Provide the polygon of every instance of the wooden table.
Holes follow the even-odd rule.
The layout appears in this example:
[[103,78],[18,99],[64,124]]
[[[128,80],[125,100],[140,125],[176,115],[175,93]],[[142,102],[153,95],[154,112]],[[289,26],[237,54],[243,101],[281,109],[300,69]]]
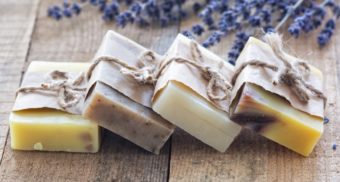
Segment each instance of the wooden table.
[[[55,61],[89,61],[93,56],[99,45],[103,36],[107,30],[113,29],[140,43],[160,53],[164,53],[178,32],[189,26],[191,20],[163,29],[155,27],[140,29],[132,26],[124,29],[118,28],[111,24],[103,23],[95,9],[91,8],[79,17],[66,21],[56,22],[46,17],[46,10],[49,5],[56,2],[35,0],[7,1],[2,0],[0,4],[0,160],[0,181],[148,181],[294,181],[340,181],[340,149],[333,151],[331,146],[335,143],[340,144],[340,124],[338,124],[340,112],[339,97],[340,89],[339,85],[340,69],[340,28],[335,32],[335,36],[327,47],[320,50],[317,45],[315,39],[316,34],[305,35],[297,40],[287,37],[287,42],[292,52],[309,61],[324,72],[325,90],[328,97],[326,116],[330,119],[330,123],[326,125],[324,134],[314,151],[307,159],[262,137],[248,131],[243,131],[230,147],[226,153],[222,154],[217,152],[180,130],[177,130],[165,146],[160,155],[152,155],[133,144],[112,133],[105,132],[100,152],[96,154],[81,154],[42,152],[24,152],[11,150],[10,145],[8,118],[15,96],[15,91],[18,87],[27,66],[32,60]],[[230,45],[231,38],[212,50],[224,57]]]

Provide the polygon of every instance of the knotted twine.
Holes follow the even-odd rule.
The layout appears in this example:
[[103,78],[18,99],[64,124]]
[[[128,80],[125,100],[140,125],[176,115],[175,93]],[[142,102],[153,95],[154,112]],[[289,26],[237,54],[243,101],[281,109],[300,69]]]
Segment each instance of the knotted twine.
[[73,79],[69,76],[67,72],[64,72],[55,70],[48,74],[48,75],[51,79],[51,83],[44,83],[39,86],[25,87],[20,88],[17,90],[17,94],[20,93],[28,93],[32,92],[49,95],[53,95],[57,97],[57,101],[59,106],[64,110],[75,105],[81,101],[85,94],[86,88],[81,87],[82,83],[85,81],[85,77],[83,73],[78,76],[74,79]]
[[[287,55],[283,49],[282,39],[280,35],[276,33],[267,33],[264,37],[264,41],[269,44],[275,54],[284,65],[284,67],[280,68],[274,65],[269,64],[265,62],[257,60],[251,60],[242,64],[235,72],[233,76],[231,82],[234,86],[237,78],[244,68],[248,66],[252,66],[259,67],[272,70],[277,73],[276,74],[273,79],[272,82],[274,85],[283,84],[289,87],[292,91],[302,103],[307,103],[310,99],[308,92],[309,91],[315,95],[315,96],[324,100],[324,104],[326,103],[327,99],[321,91],[317,89],[312,85],[306,82],[303,77],[309,76],[310,72],[310,68],[307,63],[303,62],[299,60],[292,60],[295,59]],[[298,67],[303,67],[303,75],[298,71]],[[294,64],[291,63],[294,62]]]
[[[223,100],[227,99],[230,94],[231,85],[220,73],[209,66],[204,65],[203,57],[200,50],[195,42],[191,42],[190,46],[191,56],[194,61],[180,57],[176,57],[164,60],[157,63],[155,55],[150,51],[145,52],[141,57],[142,58],[138,61],[144,65],[140,68],[131,66],[120,60],[114,57],[104,56],[97,58],[88,70],[86,78],[89,80],[95,67],[102,61],[105,61],[111,63],[117,64],[121,67],[120,72],[131,77],[139,83],[144,84],[150,84],[155,85],[157,81],[162,74],[165,69],[173,62],[182,63],[187,64],[193,66],[199,70],[202,74],[204,78],[208,81],[207,89],[207,93],[208,97],[212,100]],[[222,94],[218,95],[215,94],[219,88],[222,92]],[[224,64],[221,62],[220,67]]]
[[[154,85],[165,69],[173,62],[188,64],[195,67],[202,72],[204,78],[208,80],[207,91],[208,97],[213,100],[224,100],[229,97],[232,86],[220,73],[209,66],[205,66],[202,59],[203,57],[200,50],[195,42],[191,42],[190,46],[191,54],[193,61],[184,58],[178,57],[173,58],[156,63],[156,57],[152,51],[147,51],[141,55],[138,63],[140,67],[131,66],[124,62],[116,58],[108,56],[102,56],[94,60],[93,65],[92,63],[85,75],[84,72],[75,79],[71,79],[66,72],[56,71],[52,72],[48,75],[52,78],[50,83],[44,83],[39,86],[41,87],[24,87],[19,89],[17,93],[39,92],[43,94],[53,94],[57,96],[58,104],[64,109],[75,105],[81,101],[85,94],[86,88],[81,88],[80,85],[86,79],[88,81],[91,77],[93,71],[98,64],[103,61],[119,65],[121,67],[120,72],[123,74],[131,77],[139,83],[144,84],[150,84]],[[220,95],[216,95],[215,93],[219,88],[223,93]],[[223,62],[220,62],[219,67],[223,67]]]

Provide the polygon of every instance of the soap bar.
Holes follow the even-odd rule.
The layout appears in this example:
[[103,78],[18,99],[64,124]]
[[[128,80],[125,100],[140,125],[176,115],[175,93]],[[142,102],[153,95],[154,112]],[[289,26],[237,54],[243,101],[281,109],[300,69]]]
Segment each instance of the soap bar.
[[156,112],[161,114],[165,118],[203,142],[209,145],[219,151],[224,152],[229,146],[240,131],[240,126],[230,121],[226,113],[218,109],[184,85],[175,81],[170,81],[166,87],[162,91],[158,98],[154,103],[153,108]]
[[[232,103],[230,109],[230,116],[233,121],[262,135],[273,141],[282,145],[302,155],[307,156],[310,154],[317,143],[323,132],[324,98],[305,87],[302,83],[307,83],[312,87],[322,93],[323,77],[321,71],[305,62],[284,52],[278,34],[266,34],[263,41],[250,37],[236,62],[236,73],[240,73],[235,80],[235,82],[232,93]],[[275,69],[248,64],[254,60],[275,68]],[[298,95],[305,92],[309,100],[304,100]],[[299,84],[300,92],[295,92],[294,83]],[[300,79],[294,82],[290,75]],[[278,46],[281,49],[274,49]],[[286,71],[289,67],[290,71]]]
[[[57,151],[94,153],[98,151],[100,146],[100,128],[95,122],[85,119],[80,115],[73,114],[50,108],[39,108],[25,109],[21,108],[20,110],[12,111],[9,118],[11,142],[12,149],[19,150]],[[35,61],[30,64],[25,75],[35,74],[39,74],[43,75],[55,70],[75,73],[79,73],[87,69],[89,64],[87,63],[76,63],[54,62],[41,62]],[[29,93],[25,93],[25,97],[29,97]],[[26,82],[24,77],[23,84],[29,84],[24,82]],[[18,98],[15,102],[21,102]]]
[[100,142],[100,130],[97,124],[86,119],[79,115],[75,115],[60,111],[48,109],[35,109],[33,110],[28,110],[13,112],[10,115],[10,127],[11,145],[12,149],[21,150],[57,151],[74,152],[83,152],[94,153],[99,150]]
[[279,96],[265,90],[259,86],[247,82],[240,91],[232,107],[231,118],[235,122],[264,136],[302,155],[307,156],[311,153],[314,147],[317,143],[323,132],[323,122],[322,118],[310,115],[292,107],[286,100]]
[[[143,148],[148,151],[159,154],[160,150],[174,131],[174,126],[151,109],[151,99],[153,91],[153,86],[149,84],[141,84],[129,76],[121,73],[121,67],[115,63],[107,61],[102,61],[96,65],[91,75],[89,82],[90,83],[85,102],[83,113],[84,117],[97,122],[101,126],[117,134]],[[141,62],[141,56],[149,50],[127,38],[112,31],[108,31],[103,40],[101,45],[96,54],[95,60],[103,57],[107,57],[119,60],[130,66],[139,67],[145,64],[152,64],[153,62],[149,60],[145,62]],[[154,61],[157,61],[160,56],[153,52]]]
[[[190,134],[199,140],[219,151],[224,152],[230,145],[236,136],[240,133],[241,127],[230,120],[226,111],[223,107],[229,106],[227,101],[221,101],[221,104],[210,100],[207,94],[207,89],[208,81],[202,78],[202,73],[194,67],[182,63],[172,62],[163,72],[157,83],[156,90],[153,100],[153,110],[172,123]],[[194,48],[192,47],[193,42],[182,35],[178,35],[174,42],[167,52],[167,59],[175,58],[179,57],[197,62],[201,62],[202,64],[212,66],[212,68],[218,70],[228,79],[233,72],[232,66],[227,63],[222,59],[196,43],[198,51],[197,55],[201,55],[202,60],[194,60],[192,52]]]
[[103,83],[97,82],[93,89],[89,98],[87,98],[84,111],[84,116],[98,122],[99,125],[131,141],[141,147],[156,154],[159,154],[160,150],[172,133],[174,129],[173,125],[172,125],[158,115],[151,109],[133,101],[119,92]]

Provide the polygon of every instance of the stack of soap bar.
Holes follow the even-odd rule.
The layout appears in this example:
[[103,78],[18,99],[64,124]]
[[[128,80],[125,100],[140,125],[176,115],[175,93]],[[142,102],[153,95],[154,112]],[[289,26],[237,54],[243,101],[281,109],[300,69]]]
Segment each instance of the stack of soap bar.
[[[223,152],[227,149],[234,139],[239,133],[241,129],[240,126],[230,121],[227,113],[218,108],[201,95],[206,95],[206,89],[204,89],[204,93],[199,93],[192,89],[192,85],[188,86],[190,83],[194,83],[202,87],[206,88],[207,82],[195,79],[200,78],[202,73],[198,71],[196,75],[193,75],[190,66],[179,63],[172,63],[164,72],[159,81],[165,83],[163,87],[156,92],[153,102],[153,109],[162,116],[175,125],[181,128],[193,136],[217,150]],[[168,59],[172,57],[181,57],[191,59],[189,51],[190,49],[190,40],[180,34],[167,52]],[[209,65],[209,61],[217,64],[225,61],[204,48],[199,46],[199,48],[203,56],[203,60],[208,61],[205,63]],[[230,65],[226,65],[226,70],[232,73],[233,69]],[[193,82],[188,83],[186,79],[192,79]],[[157,83],[159,88],[159,83]]]
[[[270,70],[266,70],[263,68],[253,67],[248,65],[242,72],[238,78],[234,87],[236,95],[231,106],[230,116],[233,121],[262,135],[302,155],[307,156],[310,154],[320,138],[323,132],[323,103],[321,98],[318,102],[303,104],[307,109],[312,108],[320,114],[314,115],[292,106],[291,101],[298,102],[297,98],[289,101],[288,97],[283,97],[280,92],[284,91],[290,93],[289,87],[282,85],[274,86],[270,80],[271,76],[261,81],[262,85],[258,85],[259,82],[252,78],[263,73],[271,74]],[[273,64],[276,58],[272,57],[274,54],[269,46],[263,42],[254,38],[250,38],[237,61],[241,65],[246,59],[250,60],[254,57],[261,60],[268,59],[268,63]],[[322,89],[322,73],[314,67],[310,65],[310,74],[309,79],[317,83],[316,85]],[[267,89],[276,89],[279,87],[283,87],[274,93]],[[292,93],[289,97],[295,98]],[[264,85],[269,88],[264,89]],[[315,97],[311,95],[310,98]],[[240,86],[237,91],[238,86]]]
[[[143,85],[138,83],[127,75],[123,75],[119,70],[120,69],[117,65],[103,61],[96,66],[90,80],[92,84],[91,88],[88,93],[83,113],[84,117],[97,121],[99,125],[127,139],[141,147],[153,153],[159,154],[160,150],[174,130],[174,126],[161,117],[150,108],[153,89],[152,85]],[[116,58],[128,63],[133,66],[136,66],[140,55],[147,51],[144,47],[116,33],[109,31],[105,36],[101,46],[98,51],[96,57],[105,56]],[[134,98],[140,98],[139,100]]]
[[[100,129],[96,123],[86,119],[79,115],[76,115],[65,112],[52,109],[41,108],[39,109],[30,109],[17,111],[13,111],[10,115],[9,121],[10,125],[11,147],[18,150],[29,150],[52,151],[81,152],[86,152],[93,153],[98,151],[100,146]],[[56,70],[63,71],[80,72],[86,70],[89,64],[81,63],[46,62],[32,62],[29,67],[26,74],[35,73],[47,73]]]
[[246,83],[240,92],[234,104],[231,119],[239,124],[259,133],[264,136],[292,150],[305,156],[308,156],[311,152],[321,136],[323,132],[323,122],[322,118],[310,115],[303,112],[292,107],[286,100],[279,96],[265,90],[259,86],[250,83]]

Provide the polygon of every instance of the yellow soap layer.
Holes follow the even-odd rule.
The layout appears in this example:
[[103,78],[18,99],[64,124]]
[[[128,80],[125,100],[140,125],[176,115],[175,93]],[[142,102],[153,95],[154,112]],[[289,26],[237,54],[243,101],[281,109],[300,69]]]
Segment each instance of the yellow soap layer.
[[22,150],[32,150],[55,151],[78,152],[98,152],[100,145],[100,130],[97,125],[85,119],[80,116],[67,113],[60,111],[48,109],[36,109],[34,110],[29,110],[14,112],[10,113],[11,146],[13,149]]
[[[266,91],[260,87],[252,84],[246,83],[239,101],[232,116],[233,120],[237,114],[244,113],[244,115],[251,113],[256,113],[260,116],[266,118],[271,118],[274,120],[262,124],[258,132],[262,135],[292,150],[305,156],[310,154],[317,143],[323,132],[323,118],[310,115],[294,108],[284,99],[272,93]],[[248,124],[242,123],[245,125],[251,126],[251,117]]]
[[240,131],[241,127],[238,125],[230,121],[226,113],[222,112],[204,99],[182,84],[171,80],[166,87],[162,91],[156,100],[153,104],[153,109],[170,122],[176,125],[198,139],[223,153],[229,146]]

